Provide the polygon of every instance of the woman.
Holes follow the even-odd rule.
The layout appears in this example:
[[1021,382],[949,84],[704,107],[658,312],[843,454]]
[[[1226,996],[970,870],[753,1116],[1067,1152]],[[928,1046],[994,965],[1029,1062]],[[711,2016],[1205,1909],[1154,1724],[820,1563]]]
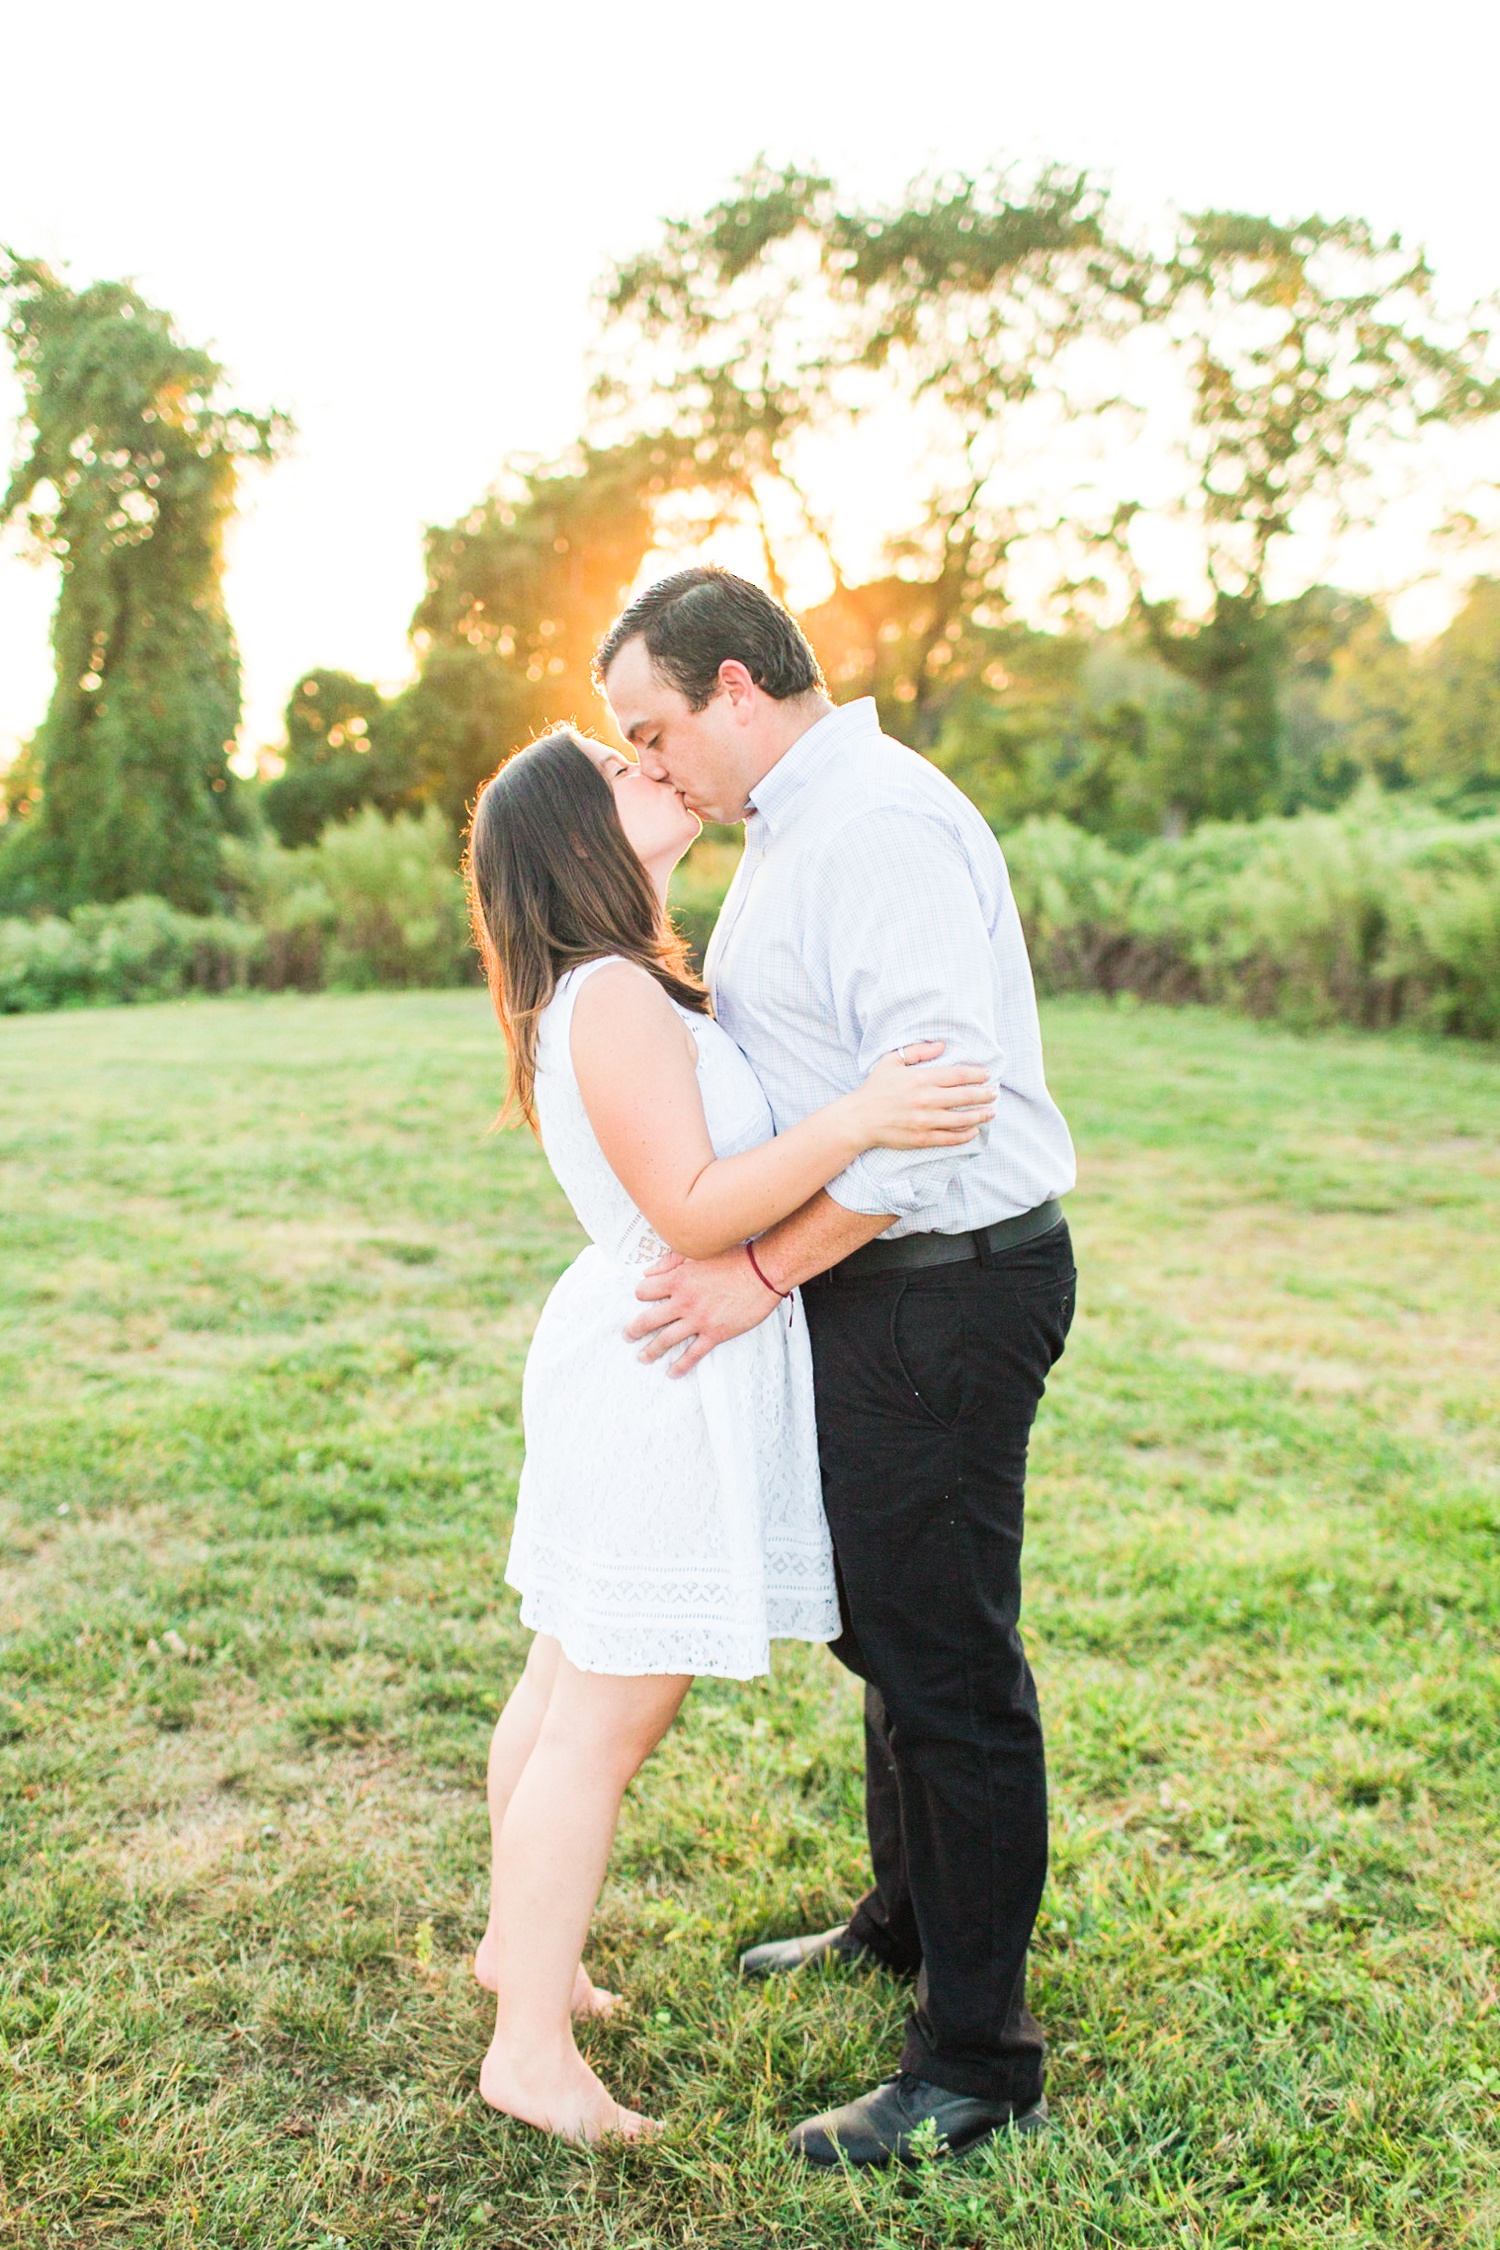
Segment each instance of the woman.
[[[511,1060],[510,1111],[530,1121],[591,1243],[557,1283],[538,1324],[522,1384],[526,1454],[507,1575],[536,1638],[494,1734],[488,1780],[494,1858],[489,1921],[474,1968],[497,1997],[496,2031],[480,2074],[483,2097],[498,2109],[579,2141],[638,2136],[650,2122],[617,2104],[577,2050],[571,2018],[609,2009],[580,1962],[626,1785],[671,1723],[696,1673],[746,1679],[768,1669],[771,1637],[829,1640],[840,1630],[832,1558],[821,1505],[808,1342],[796,1295],[757,1329],[722,1346],[680,1381],[645,1363],[624,1336],[640,1271],[666,1251],[708,1257],[754,1238],[830,1182],[864,1149],[967,1142],[993,1112],[975,1068],[915,1069],[889,1056],[860,1088],[776,1139],[765,1098],[745,1058],[714,1021],[665,914],[667,878],[700,829],[680,798],[607,747],[563,727],[514,755],[479,793],[467,868],[475,928]],[[941,1051],[935,1042],[905,1052],[923,1061]]]

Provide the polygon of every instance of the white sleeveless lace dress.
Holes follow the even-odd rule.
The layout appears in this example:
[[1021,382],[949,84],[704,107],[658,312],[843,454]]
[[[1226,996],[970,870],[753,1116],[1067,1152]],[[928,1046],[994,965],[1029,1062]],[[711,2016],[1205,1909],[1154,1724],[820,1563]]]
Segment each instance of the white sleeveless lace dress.
[[[749,1678],[768,1670],[770,1638],[829,1640],[840,1630],[831,1546],[822,1507],[809,1346],[800,1300],[784,1305],[754,1330],[718,1347],[686,1377],[670,1378],[663,1363],[643,1364],[622,1330],[640,1309],[634,1286],[664,1248],[611,1170],[589,1124],[570,1058],[571,1017],[577,990],[600,960],[565,975],[539,1024],[536,1098],[543,1145],[553,1170],[591,1241],[557,1283],[542,1311],[522,1384],[525,1455],[506,1581],[520,1592],[523,1624],[554,1636],[580,1670],[614,1674],[686,1674]],[[679,1009],[697,1044],[700,1089],[715,1154],[737,1154],[772,1137],[771,1111],[749,1063],[716,1021]]]

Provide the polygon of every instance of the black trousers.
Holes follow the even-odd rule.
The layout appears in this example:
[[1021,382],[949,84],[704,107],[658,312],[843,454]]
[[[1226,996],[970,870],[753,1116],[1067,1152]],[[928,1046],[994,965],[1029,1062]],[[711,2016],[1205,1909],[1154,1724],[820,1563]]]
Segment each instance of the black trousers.
[[1042,2091],[1044,2037],[1025,2004],[1025,1959],[1047,1869],[1045,1753],[1033,1679],[1019,1637],[1025,1470],[1030,1431],[1049,1371],[1064,1349],[1077,1286],[1067,1225],[989,1261],[844,1278],[834,1270],[803,1289],[813,1354],[824,1498],[837,1558],[845,1629],[833,1652],[866,1682],[866,1797],[875,1886],[853,1915],[851,1932],[895,1968],[918,1975],[900,2066],[959,2093],[1029,2105]]

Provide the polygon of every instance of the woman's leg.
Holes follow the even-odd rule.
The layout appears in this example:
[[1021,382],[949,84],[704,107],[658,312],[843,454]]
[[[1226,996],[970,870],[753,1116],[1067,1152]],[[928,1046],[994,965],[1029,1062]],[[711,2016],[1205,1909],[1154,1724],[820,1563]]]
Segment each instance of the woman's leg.
[[481,2071],[481,2092],[493,2107],[555,2132],[592,2142],[608,2132],[636,2137],[646,2122],[615,2103],[576,2048],[569,2006],[580,1957],[609,1854],[624,1788],[670,1725],[692,1681],[680,1676],[622,1677],[582,1673],[559,1652],[547,1705],[531,1751],[510,1793],[499,1840],[494,1890],[497,1984],[497,2030]]
[[[511,1795],[533,1747],[545,1715],[561,1650],[554,1637],[537,1633],[533,1639],[524,1670],[505,1705],[493,1733],[487,1768],[487,1793],[492,1842],[492,1872],[488,1921],[474,1958],[476,1980],[491,1993],[496,1990],[496,1921],[494,1899],[494,1869],[498,1862],[499,1837]],[[573,2014],[606,2015],[617,2005],[617,1995],[596,1987],[580,1963],[571,2000]]]
[[536,1740],[547,1706],[561,1646],[552,1636],[534,1634],[523,1671],[506,1702],[493,1731],[487,1765],[487,1798],[492,1847],[490,1899],[486,1929],[475,1955],[475,1975],[482,1986],[495,1991],[495,1940],[494,1871],[498,1862],[499,1838],[510,1796]]

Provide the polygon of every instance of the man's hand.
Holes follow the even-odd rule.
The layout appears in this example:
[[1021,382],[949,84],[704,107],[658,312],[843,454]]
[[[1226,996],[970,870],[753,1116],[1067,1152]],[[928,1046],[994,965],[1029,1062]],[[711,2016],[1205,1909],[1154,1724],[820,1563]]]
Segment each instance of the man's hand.
[[686,1343],[687,1347],[666,1371],[675,1378],[689,1372],[717,1345],[754,1328],[779,1308],[780,1299],[758,1279],[742,1246],[708,1259],[685,1260],[673,1252],[649,1267],[635,1293],[649,1308],[630,1323],[624,1334],[633,1341],[651,1339],[638,1356],[648,1363]]

